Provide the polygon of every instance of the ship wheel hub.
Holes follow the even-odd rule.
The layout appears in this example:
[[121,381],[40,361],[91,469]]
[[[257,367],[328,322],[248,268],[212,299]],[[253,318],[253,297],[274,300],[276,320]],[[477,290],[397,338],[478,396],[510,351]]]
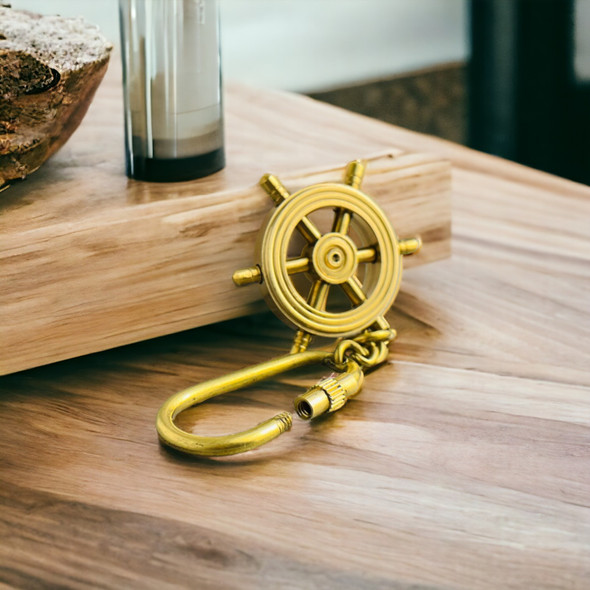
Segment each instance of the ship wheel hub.
[[350,238],[341,234],[332,232],[325,234],[318,240],[313,249],[312,260],[312,272],[320,279],[330,284],[337,285],[344,283],[350,279],[355,273],[357,269],[357,248]]

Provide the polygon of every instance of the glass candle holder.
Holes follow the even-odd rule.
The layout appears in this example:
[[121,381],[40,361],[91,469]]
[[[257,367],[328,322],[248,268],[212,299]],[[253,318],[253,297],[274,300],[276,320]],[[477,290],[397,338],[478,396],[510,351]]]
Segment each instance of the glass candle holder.
[[170,182],[193,179],[208,175],[221,169],[225,163],[224,151],[220,53],[219,48],[219,18],[217,0],[119,0],[123,70],[126,160],[127,176],[140,180]]

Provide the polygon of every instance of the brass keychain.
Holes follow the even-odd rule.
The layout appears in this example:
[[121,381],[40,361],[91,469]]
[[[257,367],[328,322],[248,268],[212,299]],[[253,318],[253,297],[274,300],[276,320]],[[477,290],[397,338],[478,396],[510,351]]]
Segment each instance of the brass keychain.
[[[338,374],[324,379],[294,400],[295,410],[303,420],[340,409],[348,399],[358,393],[363,383],[365,371],[387,360],[389,343],[397,336],[384,317],[399,291],[402,272],[402,256],[412,254],[421,248],[421,238],[398,239],[380,206],[360,190],[365,170],[365,162],[357,160],[347,164],[344,183],[323,183],[311,185],[291,195],[275,175],[264,175],[259,183],[273,200],[276,207],[270,216],[257,244],[257,265],[234,272],[233,281],[238,286],[260,283],[266,300],[278,316],[297,330],[290,354],[188,388],[170,397],[159,410],[156,424],[159,437],[164,444],[182,452],[203,456],[224,456],[248,451],[268,442],[292,427],[291,413],[283,412],[243,432],[218,436],[199,436],[182,430],[173,422],[179,413],[210,398],[240,389],[286,371],[306,365],[324,363]],[[333,351],[307,350],[313,336],[338,338]],[[329,231],[323,233],[319,228],[327,213],[332,217]]]

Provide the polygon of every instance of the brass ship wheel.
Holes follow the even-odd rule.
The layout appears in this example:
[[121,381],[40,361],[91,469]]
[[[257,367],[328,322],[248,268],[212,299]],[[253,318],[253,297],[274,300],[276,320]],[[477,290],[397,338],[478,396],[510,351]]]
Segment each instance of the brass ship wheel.
[[[234,272],[233,280],[238,285],[260,282],[270,307],[284,320],[299,329],[292,353],[304,350],[313,335],[335,338],[354,335],[375,324],[384,324],[382,317],[391,306],[399,290],[402,271],[401,256],[418,250],[421,243],[419,238],[399,240],[381,208],[368,196],[360,190],[365,168],[361,161],[354,161],[347,166],[344,183],[325,183],[313,185],[291,194],[274,175],[265,175],[260,182],[277,206],[269,218],[257,248],[258,265]],[[303,274],[307,280],[300,280]],[[296,235],[300,236],[298,245]]]

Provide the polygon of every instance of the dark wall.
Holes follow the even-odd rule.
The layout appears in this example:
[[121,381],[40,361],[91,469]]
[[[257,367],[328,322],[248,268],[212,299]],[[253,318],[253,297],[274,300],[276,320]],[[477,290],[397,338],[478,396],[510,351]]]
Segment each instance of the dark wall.
[[471,0],[471,30],[472,56],[469,64],[444,64],[427,70],[313,94],[315,98],[398,125],[454,141],[571,179],[590,184],[590,83],[577,80],[574,73],[574,0]]
[[469,113],[468,142],[471,147],[512,159],[525,164],[590,184],[590,84],[577,81],[574,72],[574,0],[471,0],[471,31],[472,55],[469,67],[468,109]]

